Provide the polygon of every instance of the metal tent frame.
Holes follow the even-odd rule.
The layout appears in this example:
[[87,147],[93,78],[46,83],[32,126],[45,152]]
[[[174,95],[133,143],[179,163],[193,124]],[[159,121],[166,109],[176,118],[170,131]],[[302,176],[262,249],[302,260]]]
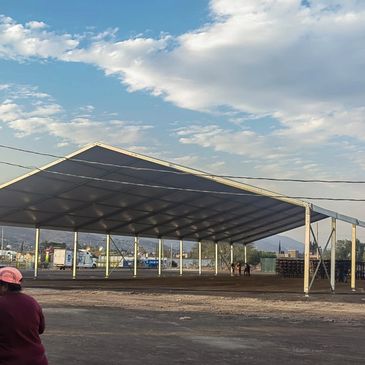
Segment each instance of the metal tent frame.
[[[324,209],[304,201],[287,197],[264,189],[161,160],[99,143],[95,143],[0,186],[0,224],[36,228],[36,244],[35,277],[37,277],[40,228],[75,231],[73,277],[76,278],[76,252],[79,232],[107,233],[107,251],[109,256],[110,234],[135,236],[135,262],[138,249],[138,237],[157,237],[161,240],[166,238],[180,240],[180,251],[183,246],[183,240],[201,241],[225,242],[247,244],[263,238],[305,225],[305,261],[304,292],[309,294],[309,265],[310,223],[330,217],[334,226],[337,219],[350,223],[354,226],[356,243],[356,226],[365,227],[365,222]],[[109,260],[107,259],[106,277],[109,276]],[[335,277],[331,267],[331,281]],[[135,264],[134,276],[138,275]],[[159,264],[159,276],[162,269]]]

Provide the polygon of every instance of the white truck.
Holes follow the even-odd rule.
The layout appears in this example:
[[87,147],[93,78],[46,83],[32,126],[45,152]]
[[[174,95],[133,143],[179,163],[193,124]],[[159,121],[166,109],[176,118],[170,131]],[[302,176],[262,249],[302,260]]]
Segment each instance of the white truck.
[[6,259],[4,260],[14,261],[16,257],[17,252],[16,251],[8,250],[1,250],[0,248],[0,259]]
[[[71,268],[73,264],[73,251],[68,249],[58,249],[54,249],[53,260],[54,267],[58,267],[60,270],[64,270],[67,268]],[[96,268],[97,264],[97,260],[89,251],[85,250],[78,250],[77,255],[77,268]]]

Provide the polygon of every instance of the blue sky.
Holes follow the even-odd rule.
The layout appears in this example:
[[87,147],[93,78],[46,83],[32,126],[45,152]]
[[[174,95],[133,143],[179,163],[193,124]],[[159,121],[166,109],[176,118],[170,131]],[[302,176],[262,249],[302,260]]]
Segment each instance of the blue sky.
[[[364,101],[365,82],[364,67],[365,3],[357,0],[327,2],[323,0],[302,1],[298,0],[215,0],[73,1],[67,0],[63,2],[2,0],[0,10],[0,143],[62,155],[69,153],[87,143],[99,141],[215,173],[254,176],[365,180],[364,144],[365,140]],[[337,185],[289,184],[258,181],[254,184],[290,195],[365,198],[363,185]],[[365,211],[362,203],[320,202],[313,200],[317,204],[365,220]],[[1,160],[39,166],[49,160],[1,149]],[[24,173],[21,169],[4,167],[1,182]],[[343,235],[349,236],[345,226]]]

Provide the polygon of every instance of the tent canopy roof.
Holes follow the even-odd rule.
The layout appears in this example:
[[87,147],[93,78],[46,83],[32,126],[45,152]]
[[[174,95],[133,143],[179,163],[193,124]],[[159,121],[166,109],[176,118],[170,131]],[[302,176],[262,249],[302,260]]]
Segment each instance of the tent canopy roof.
[[[304,225],[304,208],[310,204],[300,200],[292,199],[252,186],[201,172],[149,157],[97,143],[86,147],[68,156],[10,182],[0,186],[0,224],[84,232],[107,233],[119,235],[139,235],[143,237],[160,237],[174,239],[223,241],[248,243]],[[311,220],[314,222],[331,216],[332,212],[312,206]]]

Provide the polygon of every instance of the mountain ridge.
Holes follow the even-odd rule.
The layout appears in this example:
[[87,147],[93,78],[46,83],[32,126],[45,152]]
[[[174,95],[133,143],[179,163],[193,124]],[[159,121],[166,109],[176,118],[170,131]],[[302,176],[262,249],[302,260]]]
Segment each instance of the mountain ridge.
[[[23,250],[30,250],[34,247],[35,231],[33,228],[28,228],[3,226],[4,238],[4,246],[11,245],[13,249],[18,249],[23,245]],[[258,251],[278,252],[280,242],[282,252],[292,249],[302,252],[304,248],[303,244],[289,237],[281,235],[274,236],[265,238],[252,244]],[[65,243],[71,248],[73,244],[73,232],[46,230],[41,230],[41,242],[47,241]],[[90,233],[79,233],[79,241],[81,245],[100,246],[105,245],[105,235]],[[133,237],[118,236],[113,238],[119,249],[128,250],[132,248],[133,244]],[[140,245],[146,249],[152,251],[156,249],[157,239],[141,238]],[[164,245],[169,246],[173,240],[165,240]],[[190,244],[184,245],[184,250],[189,251]],[[176,243],[173,249],[177,251]]]

